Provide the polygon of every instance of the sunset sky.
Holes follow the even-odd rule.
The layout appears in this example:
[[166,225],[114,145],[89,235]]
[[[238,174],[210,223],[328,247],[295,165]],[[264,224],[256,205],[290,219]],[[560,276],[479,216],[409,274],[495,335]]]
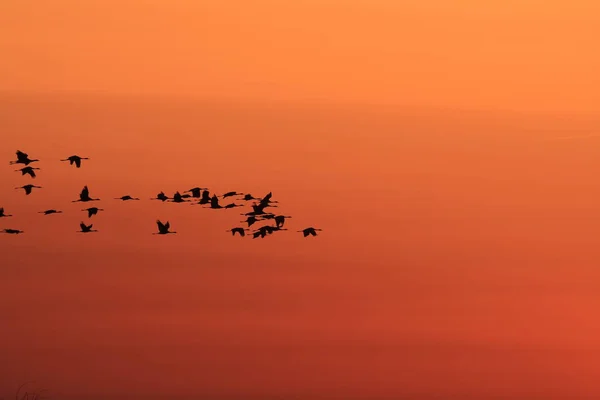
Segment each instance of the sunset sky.
[[[0,0],[0,207],[13,217],[0,219],[0,228],[24,229],[24,235],[0,235],[0,398],[10,399],[19,383],[34,379],[56,399],[295,399],[446,400],[504,399],[515,400],[596,399],[600,397],[599,241],[600,53],[600,3],[596,1],[354,0],[225,1],[183,0]],[[202,185],[220,195],[233,189],[261,197],[271,190],[289,229],[261,240],[233,237],[225,230],[239,225],[245,209],[209,210],[196,206],[149,201],[161,190],[169,194]],[[80,203],[73,203],[84,184],[105,211],[89,220],[99,232],[88,235],[77,233],[79,221],[88,221]],[[40,160],[38,178],[22,177],[10,163],[17,148]],[[72,154],[90,157],[80,170],[58,161]],[[177,235],[156,236],[156,219],[169,220]],[[324,229],[317,238],[304,238],[296,231],[311,226]],[[44,187],[29,196],[14,188],[28,182]],[[143,200],[121,203],[113,198],[128,194]],[[38,212],[52,207],[65,213],[45,217]]]

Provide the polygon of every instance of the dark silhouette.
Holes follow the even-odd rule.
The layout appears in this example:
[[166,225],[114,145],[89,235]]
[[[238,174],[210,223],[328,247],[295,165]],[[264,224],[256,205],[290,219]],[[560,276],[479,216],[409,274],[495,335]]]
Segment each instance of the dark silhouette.
[[141,200],[138,198],[134,198],[128,195],[125,195],[119,198],[115,198],[115,199],[124,201],[133,200]]
[[246,222],[248,225],[248,227],[252,226],[252,225],[258,221],[259,221],[256,217],[252,216],[250,216],[244,221],[240,221],[242,222]]
[[89,208],[81,210],[83,211],[87,211],[88,213],[88,218],[90,218],[98,213],[98,211],[103,211],[105,210],[95,207],[91,207]]
[[173,231],[169,231],[170,225],[169,221],[168,221],[164,224],[159,220],[156,221],[158,228],[158,232],[152,234],[158,234],[162,235],[169,234],[174,234],[178,232]]
[[42,188],[41,186],[37,186],[30,184],[26,185],[23,185],[25,186],[14,188],[17,189],[24,189],[26,195],[30,195],[32,191],[33,188]]
[[77,232],[85,233],[96,232],[98,231],[92,229],[93,225],[94,224],[86,225],[82,222],[80,222],[80,226],[81,230]]
[[225,232],[231,232],[233,237],[237,233],[242,237],[246,236],[245,235],[245,231],[249,231],[249,229],[246,229],[241,227],[237,227],[228,230]]
[[12,215],[6,214],[5,215],[5,211],[3,207],[0,207],[0,218],[5,217],[12,217]]
[[314,227],[310,227],[296,232],[302,232],[304,237],[306,237],[310,235],[314,236],[318,236],[317,235],[316,231],[322,231],[322,229],[312,228]]
[[157,194],[156,198],[150,199],[153,200],[160,200],[164,202],[165,201],[169,199],[169,197],[165,195],[165,193],[161,191],[159,194]]
[[254,197],[250,194],[245,194],[245,196],[241,199],[246,201],[255,200],[260,200]]
[[89,191],[87,186],[84,186],[79,196],[80,197],[79,200],[71,201],[74,202],[85,202],[94,201],[98,201],[101,199],[95,198],[91,198],[89,195]]
[[225,198],[237,195],[242,195],[245,193],[240,193],[235,191],[231,191],[226,193],[222,196],[224,200]]
[[238,207],[240,207],[243,205],[232,203],[225,205],[224,208],[227,209]]
[[199,200],[198,204],[207,204],[211,202],[210,192],[208,190],[204,190],[202,193],[200,201]]
[[18,234],[23,233],[25,232],[20,230],[14,229],[4,229],[3,232],[9,234]]
[[66,159],[59,160],[62,161],[69,161],[70,165],[73,165],[75,162],[76,168],[80,168],[81,166],[81,160],[89,160],[89,158],[85,157],[81,157],[76,155],[72,155]]
[[210,200],[210,208],[213,209],[219,209],[223,208],[219,203],[218,197],[217,195],[213,195],[213,196]]
[[31,178],[36,178],[36,174],[34,170],[40,170],[40,168],[33,167],[29,166],[27,166],[15,171],[16,172],[21,172],[23,176],[28,174],[29,176],[30,174]]
[[278,215],[274,217],[275,222],[277,227],[283,227],[286,218],[291,218],[290,216]]
[[42,211],[38,213],[43,213],[45,215],[55,214],[58,213],[62,213],[62,211],[60,211],[53,209],[49,209],[44,211]]
[[205,188],[195,187],[193,188],[188,190],[183,193],[191,193],[192,197],[196,198],[200,198],[201,196],[201,191],[204,190],[206,191],[207,189]]
[[176,192],[173,196],[172,202],[179,203],[186,202],[189,200],[184,200],[179,192]]
[[20,164],[29,165],[30,163],[40,161],[37,159],[29,159],[28,154],[25,153],[18,150],[16,152],[17,160],[15,161],[10,161],[9,164]]

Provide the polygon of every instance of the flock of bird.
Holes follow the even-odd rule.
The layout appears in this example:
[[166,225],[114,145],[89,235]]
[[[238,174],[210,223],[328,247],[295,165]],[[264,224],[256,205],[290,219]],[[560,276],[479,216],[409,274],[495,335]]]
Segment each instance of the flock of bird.
[[[284,226],[286,219],[292,217],[284,215],[280,215],[266,211],[265,209],[278,207],[275,201],[271,200],[272,196],[271,192],[261,198],[257,198],[249,194],[240,193],[235,191],[231,191],[220,196],[222,200],[236,196],[238,201],[251,202],[252,211],[241,214],[247,218],[240,223],[245,223],[247,227],[239,226],[226,230],[234,236],[237,234],[241,237],[246,236],[246,232],[251,231],[253,239],[263,238],[276,232],[287,230]],[[213,193],[212,197],[208,188],[195,187],[186,191],[182,194],[178,191],[170,198],[162,191],[151,199],[166,202],[199,204],[211,209],[227,209],[245,206],[234,202],[224,205],[219,204],[219,196]],[[28,175],[32,178],[36,177],[35,171],[40,169],[29,165],[40,160],[29,158],[28,154],[18,150],[16,152],[17,159],[9,163],[13,165],[20,164],[25,166],[15,171],[21,172],[22,176]],[[163,222],[157,219],[158,232],[152,233],[157,235],[176,234],[171,228],[169,221]],[[87,186],[84,186],[79,195],[79,199],[71,201],[85,203],[99,201],[101,199],[91,197]],[[81,168],[82,160],[89,160],[89,158],[73,155],[60,161],[68,162],[77,168]],[[299,231],[304,237],[317,236],[317,232],[322,230],[313,227],[309,227]],[[82,221],[78,232],[84,233],[99,232],[90,224],[86,224]],[[30,195],[34,189],[42,189],[39,185],[27,184],[14,189],[23,189],[26,195]],[[88,219],[105,209],[94,207],[89,207],[81,210],[87,212]],[[125,195],[114,199],[124,201],[137,201],[141,199],[129,195]],[[2,233],[13,234],[25,233],[18,229],[3,229]],[[256,223],[272,221],[270,225],[263,225],[252,231],[249,228]],[[55,209],[48,209],[39,213],[46,215],[63,213]],[[5,213],[4,208],[0,206],[0,219],[13,216]]]

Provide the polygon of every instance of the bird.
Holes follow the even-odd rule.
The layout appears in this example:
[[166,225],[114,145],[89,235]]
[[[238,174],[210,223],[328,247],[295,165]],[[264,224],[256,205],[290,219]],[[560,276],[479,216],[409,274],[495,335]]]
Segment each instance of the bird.
[[228,204],[223,207],[226,209],[228,209],[236,207],[240,207],[243,205],[232,203]]
[[[278,203],[277,201],[273,201],[269,200],[272,198],[272,192],[270,192],[262,198],[259,203],[265,208],[265,207],[270,206],[271,203]],[[273,206],[271,207],[276,207],[274,206]]]
[[266,231],[255,231],[257,232],[253,232],[253,239],[255,239],[259,237],[264,238],[266,235]]
[[15,171],[16,172],[21,172],[23,176],[27,174],[34,178],[36,177],[36,174],[34,170],[40,170],[40,168],[33,167],[29,166],[27,166]]
[[85,202],[94,201],[98,201],[101,199],[95,198],[91,198],[89,195],[89,190],[87,186],[84,186],[84,187],[80,193],[79,197],[81,197],[77,200],[71,201],[74,202]]
[[204,190],[208,190],[205,188],[195,187],[193,188],[188,190],[183,193],[191,193],[192,197],[196,198],[200,198],[201,196],[201,191]]
[[248,228],[259,220],[257,218],[253,216],[249,216],[245,221],[240,221],[243,222],[244,222],[248,224]]
[[317,235],[316,231],[322,231],[322,229],[312,228],[314,227],[310,227],[296,232],[302,232],[304,237],[306,237],[310,235],[314,236],[318,236]]
[[162,235],[167,234],[174,234],[178,232],[173,231],[169,231],[170,225],[169,221],[168,221],[164,224],[159,220],[156,221],[158,228],[158,232],[152,234],[158,234]]
[[250,194],[245,194],[243,198],[241,199],[246,201],[255,200],[260,200],[254,197]]
[[16,161],[12,161],[8,162],[12,165],[13,164],[21,164],[28,165],[33,162],[40,161],[37,159],[29,159],[29,155],[19,150],[16,151],[17,160]]
[[210,192],[208,190],[204,190],[202,193],[201,198],[198,203],[199,204],[206,204],[211,202]]
[[240,193],[235,191],[231,191],[222,195],[222,198],[225,199],[225,198],[237,195],[242,195],[245,193]]
[[3,207],[0,207],[0,218],[5,217],[11,217],[13,216],[9,214],[5,214],[5,211]]
[[62,213],[62,211],[60,211],[53,209],[49,209],[44,211],[42,211],[38,213],[43,213],[45,215],[55,214],[58,213]]
[[161,192],[157,194],[156,198],[152,198],[151,200],[161,200],[163,202],[169,199],[169,197],[165,195],[165,193],[161,191]]
[[278,215],[274,217],[275,222],[277,227],[283,227],[286,218],[291,218],[291,216]]
[[181,194],[177,191],[173,196],[172,202],[180,203],[185,202],[189,201],[183,199]]
[[83,211],[87,211],[88,213],[88,218],[90,218],[98,213],[98,211],[103,211],[105,210],[95,207],[91,207],[89,208],[81,210]]
[[215,194],[210,200],[210,208],[213,209],[219,209],[223,208],[219,203],[218,196]]
[[75,162],[76,168],[80,168],[81,166],[81,160],[88,160],[90,159],[86,157],[82,157],[75,155],[73,155],[65,159],[59,160],[62,161],[69,161],[70,165],[73,165]]
[[14,189],[24,189],[26,195],[30,195],[32,191],[33,188],[42,188],[41,186],[31,185],[33,184],[29,184],[21,187],[17,187]]
[[4,229],[3,232],[9,234],[18,234],[23,233],[25,232],[20,230],[14,229]]
[[245,235],[245,231],[249,231],[249,229],[246,229],[241,227],[237,227],[228,230],[225,232],[231,232],[233,237],[237,233],[242,237],[246,236]]
[[267,233],[265,234],[271,234],[276,231],[284,230],[288,230],[287,229],[274,226],[272,226],[266,225],[261,227],[256,231],[265,232]]
[[131,200],[141,200],[138,198],[134,198],[128,195],[125,195],[119,198],[115,198],[115,199],[124,201]]
[[94,224],[86,225],[82,222],[80,222],[80,226],[81,230],[77,232],[86,233],[93,232],[97,232],[97,230],[94,230],[92,229],[93,225]]

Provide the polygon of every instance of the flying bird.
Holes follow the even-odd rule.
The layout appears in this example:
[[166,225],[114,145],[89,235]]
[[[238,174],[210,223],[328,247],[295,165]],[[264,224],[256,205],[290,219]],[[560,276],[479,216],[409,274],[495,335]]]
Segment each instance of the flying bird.
[[217,195],[213,195],[213,196],[210,200],[210,208],[213,209],[219,209],[223,208],[219,203],[218,197]]
[[227,209],[238,207],[240,207],[243,205],[239,204],[232,203],[225,205],[224,208]]
[[249,231],[249,229],[246,229],[241,227],[237,227],[228,230],[225,232],[231,232],[233,237],[237,233],[242,237],[246,236],[245,235],[245,231]]
[[21,187],[17,187],[14,189],[24,189],[26,195],[30,195],[32,191],[33,188],[42,188],[41,186],[31,185],[33,184],[29,184]]
[[188,190],[183,193],[191,193],[192,197],[196,198],[200,198],[201,196],[201,191],[204,190],[206,191],[207,189],[205,188],[195,187],[193,188]]
[[36,174],[34,170],[40,170],[40,168],[33,167],[29,166],[27,166],[15,171],[16,172],[21,172],[23,176],[28,174],[29,175],[33,178],[37,177],[36,176]]
[[260,200],[254,197],[250,194],[245,194],[243,198],[241,199],[246,201],[255,200]]
[[174,234],[178,232],[173,231],[169,231],[170,227],[170,224],[168,220],[164,225],[160,220],[159,220],[156,221],[158,228],[158,232],[152,234],[158,234],[162,235],[169,234]]
[[318,236],[317,235],[316,231],[322,231],[322,229],[312,228],[314,227],[310,227],[296,232],[302,232],[304,237],[306,237],[310,235],[314,236]]
[[38,213],[43,213],[45,215],[55,214],[58,213],[62,213],[62,211],[60,211],[53,209],[49,209],[44,211],[42,211]]
[[198,203],[199,204],[207,204],[211,202],[210,192],[208,190],[204,190],[202,193],[201,198]]
[[23,233],[25,232],[20,230],[14,229],[4,229],[3,232],[9,234],[18,234]]
[[222,198],[225,199],[225,198],[237,195],[242,195],[245,193],[240,193],[235,191],[231,191],[224,194],[223,194]]
[[161,200],[163,202],[169,199],[169,197],[165,195],[165,193],[161,191],[159,194],[157,194],[156,198],[150,199],[153,200]]
[[29,159],[29,155],[21,151],[17,150],[16,153],[17,159],[16,161],[12,161],[8,162],[12,165],[13,164],[21,164],[28,165],[33,162],[40,161],[37,159]]
[[90,218],[98,213],[98,211],[103,211],[105,210],[95,207],[91,207],[89,208],[81,210],[83,211],[87,211],[88,213],[88,218]]
[[257,218],[253,216],[249,216],[245,221],[240,221],[242,222],[246,222],[248,226],[249,227],[258,221],[258,219]]
[[3,207],[0,207],[0,218],[5,217],[12,217],[12,215],[6,214],[5,215],[5,211]]
[[173,196],[172,202],[179,203],[186,202],[189,200],[184,200],[181,194],[177,191]]
[[81,160],[89,160],[89,158],[85,157],[81,157],[76,155],[72,155],[66,159],[59,160],[62,161],[69,161],[70,165],[76,164],[76,168],[80,168],[81,166]]
[[94,224],[86,225],[82,222],[80,222],[80,226],[81,230],[76,232],[86,233],[93,232],[97,232],[97,230],[94,230],[92,229],[93,225]]
[[128,195],[124,195],[126,196],[123,196],[119,198],[115,198],[115,199],[124,201],[133,200],[141,200],[138,198],[134,198]]
[[87,186],[84,186],[84,187],[80,193],[79,198],[78,200],[71,201],[74,202],[85,202],[94,201],[98,201],[101,199],[95,198],[91,198],[89,195],[89,190]]
[[283,226],[285,222],[286,218],[291,218],[291,216],[278,215],[274,217],[275,222],[277,227],[283,227]]

